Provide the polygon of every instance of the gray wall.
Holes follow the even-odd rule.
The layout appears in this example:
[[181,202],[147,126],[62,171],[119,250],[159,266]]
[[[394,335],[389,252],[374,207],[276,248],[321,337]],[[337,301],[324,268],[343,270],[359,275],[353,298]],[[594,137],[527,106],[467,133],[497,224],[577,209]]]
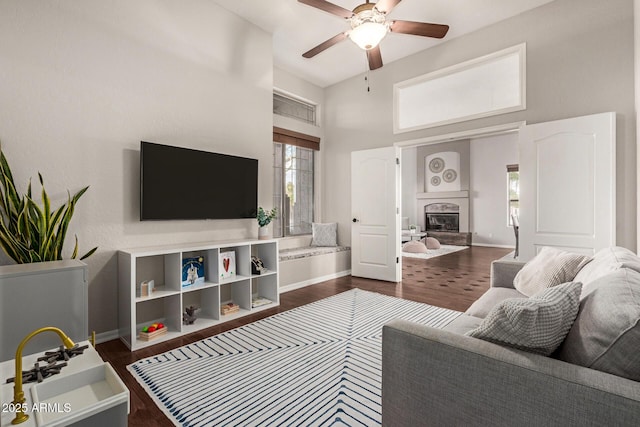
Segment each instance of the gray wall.
[[[371,92],[366,92],[361,75],[330,87],[325,91],[326,113],[325,165],[335,172],[324,176],[323,209],[327,216],[339,221],[341,244],[349,242],[350,188],[343,183],[350,182],[350,151],[387,146],[395,142],[524,120],[531,124],[607,111],[617,111],[617,204],[618,244],[636,249],[636,148],[635,144],[633,0],[614,0],[605,2],[594,0],[557,0],[533,10],[387,65],[370,74]],[[392,90],[395,83],[509,47],[523,42],[527,42],[527,109],[523,111],[397,135],[392,134],[393,103]],[[381,46],[384,60],[384,40]]]
[[515,246],[515,239],[513,228],[508,225],[508,186],[506,165],[519,163],[518,156],[518,137],[516,133],[509,133],[503,135],[493,136],[471,140],[470,147],[471,151],[470,172],[470,229],[473,234],[472,241],[474,245],[503,246]]
[[30,176],[37,182],[37,171],[42,172],[50,193],[57,203],[66,197],[66,188],[74,192],[87,184],[91,187],[79,202],[69,235],[67,250],[72,250],[74,233],[78,235],[82,251],[99,245],[99,251],[87,260],[90,274],[89,295],[89,327],[99,332],[117,329],[117,249],[221,239],[258,237],[256,220],[139,222],[139,141],[145,140],[259,159],[259,204],[272,205],[272,105],[273,71],[271,35],[207,0],[191,0],[188,7],[181,3],[167,0],[70,1],[7,0],[0,2],[0,140],[23,192]]

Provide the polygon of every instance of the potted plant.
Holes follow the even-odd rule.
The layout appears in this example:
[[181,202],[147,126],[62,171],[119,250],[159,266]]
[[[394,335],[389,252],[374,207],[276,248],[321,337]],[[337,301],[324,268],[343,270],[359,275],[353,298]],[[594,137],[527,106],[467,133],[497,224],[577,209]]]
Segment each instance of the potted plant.
[[409,227],[410,233],[416,233],[417,229],[417,226],[413,224],[410,224]]
[[[0,334],[3,346],[0,350],[0,361],[11,359],[17,346],[25,335],[43,325],[54,325],[62,330],[72,339],[78,341],[85,340],[88,335],[88,273],[86,264],[76,259],[63,259],[63,247],[68,228],[77,203],[88,187],[83,188],[74,195],[68,194],[66,202],[57,208],[52,207],[50,198],[44,188],[42,174],[37,174],[42,188],[39,204],[35,202],[30,181],[24,195],[18,193],[8,162],[0,146],[0,245],[6,254],[15,261],[17,265],[0,265],[0,311],[4,318],[18,320],[0,325]],[[27,348],[32,352],[38,352],[59,345],[55,336],[38,338],[37,342],[30,342]],[[78,258],[78,240],[76,235],[75,244],[71,258]],[[93,254],[97,248],[93,248],[84,255],[82,260]],[[25,304],[29,305],[29,315],[25,316]]]
[[268,226],[272,220],[276,218],[278,209],[274,208],[269,211],[265,211],[262,207],[258,207],[257,220],[259,227],[259,239],[262,240],[271,238],[268,231]]
[[[77,203],[80,198],[87,190],[88,186],[82,189],[72,196],[69,192],[67,202],[56,209],[51,209],[51,202],[45,189],[42,175],[38,173],[39,180],[42,188],[41,195],[41,207],[33,199],[30,180],[25,195],[18,195],[10,167],[4,153],[0,150],[0,245],[7,255],[20,264],[27,263],[62,260],[62,251],[67,231]],[[76,235],[74,248],[71,259],[77,258],[78,252],[78,240]],[[83,255],[80,259],[84,259],[92,255],[98,249],[95,247]]]

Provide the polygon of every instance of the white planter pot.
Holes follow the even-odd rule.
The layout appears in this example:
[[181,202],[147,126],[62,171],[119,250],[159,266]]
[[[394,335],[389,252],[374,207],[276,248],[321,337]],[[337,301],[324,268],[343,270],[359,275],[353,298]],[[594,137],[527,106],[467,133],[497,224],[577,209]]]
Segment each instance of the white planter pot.
[[[86,264],[78,260],[63,260],[25,264],[0,266],[0,313],[4,322],[0,321],[0,335],[2,339],[0,347],[0,361],[13,360],[18,343],[29,333],[44,326],[52,326],[60,328],[73,340],[77,342],[88,339],[88,273]],[[56,334],[43,334],[28,343],[24,350],[24,354],[35,353],[60,346],[61,342]]]
[[271,239],[271,231],[269,225],[261,227],[259,227],[258,236],[259,240],[266,240]]

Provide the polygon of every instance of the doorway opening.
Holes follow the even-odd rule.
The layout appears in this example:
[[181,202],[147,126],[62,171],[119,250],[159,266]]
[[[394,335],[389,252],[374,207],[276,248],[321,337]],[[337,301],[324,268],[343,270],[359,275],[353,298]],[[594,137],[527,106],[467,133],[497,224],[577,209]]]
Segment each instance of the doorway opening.
[[[414,224],[436,239],[444,239],[439,243],[508,248],[513,249],[515,245],[514,236],[507,217],[509,202],[508,184],[504,173],[506,165],[518,163],[518,135],[524,121],[508,124],[400,142],[394,144],[402,148],[401,172],[402,176],[401,207],[402,223]],[[452,152],[458,156],[453,164],[447,156]],[[446,180],[451,184],[457,184],[455,188],[444,186]],[[450,234],[456,234],[454,239]]]

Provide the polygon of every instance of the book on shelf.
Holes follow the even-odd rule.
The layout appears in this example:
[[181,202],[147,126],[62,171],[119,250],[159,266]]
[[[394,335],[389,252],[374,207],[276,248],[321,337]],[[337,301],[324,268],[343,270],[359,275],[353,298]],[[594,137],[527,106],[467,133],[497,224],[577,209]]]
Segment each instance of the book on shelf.
[[273,301],[269,299],[262,297],[254,297],[252,300],[252,307],[254,308],[266,305],[273,303]]
[[240,310],[240,306],[239,305],[232,302],[221,305],[221,314],[224,315],[234,313],[239,311]]
[[155,281],[153,280],[147,280],[149,281],[144,281],[137,284],[136,285],[136,297],[140,298],[144,297],[148,297],[152,295],[153,292],[155,292]]
[[219,253],[219,275],[220,279],[227,279],[235,277],[236,273],[236,264],[235,251],[228,251]]
[[183,258],[182,263],[182,287],[188,287],[196,284],[200,284],[204,283],[205,279],[204,266],[204,259],[201,255],[196,257]]

